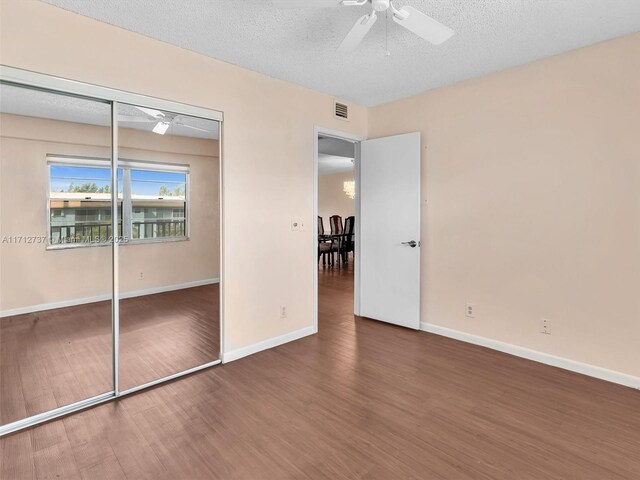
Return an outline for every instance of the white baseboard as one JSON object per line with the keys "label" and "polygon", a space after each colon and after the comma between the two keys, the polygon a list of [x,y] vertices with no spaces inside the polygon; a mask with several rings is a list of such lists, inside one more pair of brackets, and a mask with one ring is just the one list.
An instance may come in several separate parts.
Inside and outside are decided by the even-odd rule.
{"label": "white baseboard", "polygon": [[[0,318],[55,309],[111,300],[111,294],[105,294],[93,296],[73,299],[43,304],[34,305],[7,310],[0,311]],[[200,280],[195,281],[146,289],[122,292],[119,298],[123,299],[149,295],[190,288],[219,283],[219,278],[212,278],[208,279]]]}
{"label": "white baseboard", "polygon": [[314,334],[315,332],[313,325],[283,335],[266,340],[244,347],[227,352],[222,355],[223,363],[227,363],[264,350],[268,349]]}
{"label": "white baseboard", "polygon": [[640,378],[619,372],[610,370],[557,356],[483,337],[448,328],[421,322],[420,329],[424,331],[481,346],[530,360],[578,373],[640,390]]}

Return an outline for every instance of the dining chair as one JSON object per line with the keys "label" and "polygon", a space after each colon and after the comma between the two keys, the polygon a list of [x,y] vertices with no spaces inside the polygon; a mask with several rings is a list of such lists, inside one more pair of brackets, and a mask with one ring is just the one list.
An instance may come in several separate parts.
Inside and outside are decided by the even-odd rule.
{"label": "dining chair", "polygon": [[328,259],[329,266],[333,266],[334,262],[334,252],[338,253],[338,248],[333,239],[328,240],[324,237],[325,233],[322,216],[318,216],[318,225],[317,229],[318,239],[318,264],[320,261],[320,257],[322,257],[324,267],[327,263]]}
{"label": "dining chair", "polygon": [[350,252],[354,252],[354,240],[355,216],[350,216],[345,219],[344,228],[342,239],[340,246],[340,255],[344,264],[348,264],[348,257]]}
{"label": "dining chair", "polygon": [[332,215],[330,218],[330,226],[331,234],[342,234],[343,232],[343,226],[342,217],[339,215]]}
{"label": "dining chair", "polygon": [[325,232],[323,222],[323,218],[320,216],[317,217],[318,219],[317,223],[318,227],[318,234],[319,236],[324,235]]}
{"label": "dining chair", "polygon": [[342,240],[343,226],[342,217],[339,215],[333,215],[329,217],[332,239],[335,243],[334,245],[337,250],[338,256],[338,266],[340,266],[340,262],[341,258],[340,253],[340,248]]}

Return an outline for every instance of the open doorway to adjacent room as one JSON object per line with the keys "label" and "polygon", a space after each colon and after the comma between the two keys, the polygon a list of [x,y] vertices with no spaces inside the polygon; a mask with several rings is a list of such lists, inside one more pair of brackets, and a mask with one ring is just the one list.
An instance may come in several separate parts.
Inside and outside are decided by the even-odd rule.
{"label": "open doorway to adjacent room", "polygon": [[316,130],[316,152],[314,165],[316,182],[315,194],[316,254],[314,259],[317,273],[316,282],[316,330],[318,326],[318,317],[323,324],[328,319],[341,319],[350,318],[358,311],[355,297],[357,274],[357,234],[358,204],[357,200],[358,184],[358,161],[359,143],[362,139],[345,133],[322,130]]}
{"label": "open doorway to adjacent room", "polygon": [[420,329],[420,229],[420,174],[421,152],[419,132],[369,139],[334,131],[316,128],[314,164],[314,227],[315,309],[315,327],[338,323],[342,327],[345,322],[352,322],[355,316],[415,329]]}

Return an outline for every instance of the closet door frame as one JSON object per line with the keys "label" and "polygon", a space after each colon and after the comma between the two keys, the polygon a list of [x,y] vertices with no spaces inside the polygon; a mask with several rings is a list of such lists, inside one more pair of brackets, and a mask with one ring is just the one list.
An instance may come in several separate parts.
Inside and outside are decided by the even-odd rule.
{"label": "closet door frame", "polygon": [[[152,386],[220,364],[224,354],[224,242],[223,230],[224,226],[223,192],[223,112],[215,110],[77,81],[2,65],[0,65],[0,83],[56,93],[78,96],[111,104],[111,153],[112,185],[117,185],[118,153],[118,104],[123,103],[172,112],[215,121],[219,123],[218,149],[219,167],[219,188],[220,284],[219,297],[220,338],[219,359],[124,390],[119,389],[119,263],[119,246],[117,241],[112,243],[112,357],[113,389],[109,392],[0,426],[0,437],[75,412],[133,393]],[[112,232],[117,232],[117,189],[112,188]]]}

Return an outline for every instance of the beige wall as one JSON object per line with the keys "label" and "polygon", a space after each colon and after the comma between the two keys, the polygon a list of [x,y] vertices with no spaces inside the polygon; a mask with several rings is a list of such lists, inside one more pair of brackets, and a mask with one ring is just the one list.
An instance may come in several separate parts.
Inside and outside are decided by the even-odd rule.
{"label": "beige wall", "polygon": [[[422,272],[422,321],[640,377],[640,33],[371,109],[369,138],[414,131],[421,131],[423,151]],[[541,316],[552,320],[552,335],[538,333]],[[475,304],[476,318],[465,318],[465,301]]]}
{"label": "beige wall", "polygon": [[[367,128],[367,109],[354,105],[350,108],[351,122],[334,119],[332,97],[200,55],[33,0],[21,1],[2,0],[0,24],[1,63],[7,65],[224,111],[224,223],[225,273],[224,301],[225,317],[225,349],[229,351],[306,327],[312,327],[314,234],[308,227],[304,232],[292,232],[289,223],[294,216],[312,225],[313,134],[315,125],[365,136]],[[279,305],[287,305],[287,318],[279,319]],[[270,238],[268,251],[265,245],[261,238]]]}
{"label": "beige wall", "polygon": [[333,215],[340,215],[343,219],[343,224],[346,217],[354,215],[355,207],[355,202],[346,195],[343,190],[343,185],[345,181],[354,181],[354,172],[346,172],[342,173],[336,173],[318,176],[318,215],[322,217],[326,232],[330,231],[329,218]]}
{"label": "beige wall", "polygon": [[[128,159],[187,164],[190,168],[190,241],[123,245],[120,249],[120,292],[151,289],[219,278],[219,208],[218,191],[219,169],[217,141],[184,137],[166,136],[120,128],[120,156]],[[47,198],[48,182],[47,155],[102,157],[110,157],[110,128],[21,116],[2,114],[0,118],[0,237],[22,236],[47,237]],[[0,243],[0,311],[10,310],[109,294],[111,290],[111,249],[102,247],[46,250],[46,243]]]}

